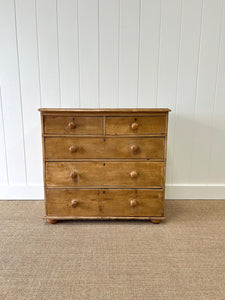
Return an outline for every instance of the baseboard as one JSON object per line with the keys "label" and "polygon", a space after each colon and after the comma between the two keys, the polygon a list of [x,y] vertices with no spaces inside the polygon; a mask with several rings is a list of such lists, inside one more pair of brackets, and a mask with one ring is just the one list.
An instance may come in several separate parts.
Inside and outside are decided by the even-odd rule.
{"label": "baseboard", "polygon": [[[168,184],[166,187],[166,199],[221,199],[225,200],[225,185],[217,185],[213,184],[205,185],[190,185],[180,184],[182,185],[174,184]],[[43,186],[39,185],[0,185],[0,200],[40,200],[44,198]]]}
{"label": "baseboard", "polygon": [[198,184],[194,185],[182,184],[170,184],[166,185],[166,194],[165,198],[168,199],[206,199],[210,200],[211,199],[218,199],[225,200],[225,184]]}
{"label": "baseboard", "polygon": [[39,185],[0,185],[0,200],[40,200],[44,198],[44,191],[43,186]]}

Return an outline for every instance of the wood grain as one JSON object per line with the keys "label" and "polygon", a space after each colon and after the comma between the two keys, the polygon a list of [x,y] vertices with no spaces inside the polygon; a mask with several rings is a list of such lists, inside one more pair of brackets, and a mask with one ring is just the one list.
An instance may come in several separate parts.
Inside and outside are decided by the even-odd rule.
{"label": "wood grain", "polygon": [[166,147],[168,123],[168,109],[130,109],[98,109],[94,110],[88,109],[77,110],[67,109],[40,109],[42,117],[42,127],[44,174],[46,217],[48,222],[53,224],[59,219],[113,219],[117,218],[138,219],[147,219],[158,224],[164,217],[165,178],[166,168]]}
{"label": "wood grain", "polygon": [[77,112],[82,114],[85,113],[93,113],[91,114],[100,113],[104,114],[108,113],[112,114],[117,113],[115,114],[126,113],[132,114],[135,113],[139,114],[146,113],[157,113],[155,114],[170,112],[171,110],[167,108],[81,108],[40,108],[38,109],[40,112],[47,113],[53,113],[58,114],[71,113],[73,114]]}
{"label": "wood grain", "polygon": [[[111,161],[103,162],[94,162],[46,162],[46,183],[48,187],[90,187],[103,186],[120,187],[159,188],[163,186],[163,162],[109,162]],[[132,178],[129,174],[133,171],[136,171],[138,175],[136,178]],[[74,179],[70,177],[71,172],[77,172],[77,177]]]}
{"label": "wood grain", "polygon": [[[47,189],[48,205],[48,215],[51,216],[113,216],[162,216],[164,203],[163,194],[163,190],[128,190],[106,189],[93,189],[89,190],[67,189]],[[75,198],[77,202],[75,207],[71,206],[71,201],[74,201]],[[130,202],[135,200],[137,202],[136,206],[131,206]]]}
{"label": "wood grain", "polygon": [[55,216],[44,216],[43,219],[48,220],[56,220],[56,222],[59,220],[81,220],[117,220],[115,219],[124,220],[153,220],[151,219],[162,220],[160,221],[167,219],[163,216],[158,217],[144,216],[122,216],[57,216],[53,215]]}
{"label": "wood grain", "polygon": [[[138,135],[161,134],[165,134],[166,132],[166,117],[164,116],[143,116],[145,117],[137,116],[125,117],[121,117],[117,116],[119,117],[107,117],[106,120],[106,133],[109,135]],[[136,124],[139,126],[134,126],[134,124]]]}
{"label": "wood grain", "polygon": [[[75,135],[80,134],[85,134],[89,135],[98,134],[103,134],[103,121],[102,117],[82,117],[75,115],[74,115],[70,117],[52,116],[45,116],[44,119],[44,132],[48,134],[71,134]],[[75,124],[75,127],[70,126],[71,122]]]}
{"label": "wood grain", "polygon": [[92,158],[92,159],[97,158],[133,158],[138,159],[142,158],[149,159],[164,159],[164,137],[151,138],[134,138],[136,137],[128,138],[93,138],[81,137],[77,138],[71,137],[45,137],[45,159],[55,159]]}

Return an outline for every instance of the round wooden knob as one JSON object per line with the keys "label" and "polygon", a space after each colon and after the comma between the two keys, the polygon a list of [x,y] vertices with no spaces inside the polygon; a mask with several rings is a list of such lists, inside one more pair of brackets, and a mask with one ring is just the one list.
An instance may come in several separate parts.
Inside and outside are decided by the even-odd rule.
{"label": "round wooden knob", "polygon": [[69,151],[72,153],[74,153],[78,151],[78,147],[73,145],[69,147]]}
{"label": "round wooden knob", "polygon": [[136,123],[132,123],[131,126],[132,129],[135,130],[138,128],[139,124],[135,122]]}
{"label": "round wooden knob", "polygon": [[135,153],[138,152],[139,148],[139,146],[137,145],[132,145],[131,147],[131,151]]}
{"label": "round wooden knob", "polygon": [[131,178],[136,178],[138,175],[139,174],[135,171],[131,171],[130,174]]}
{"label": "round wooden knob", "polygon": [[76,124],[74,122],[70,122],[69,121],[68,126],[70,129],[75,129],[76,128]]}
{"label": "round wooden knob", "polygon": [[77,207],[79,202],[77,199],[72,199],[70,205],[72,207]]}
{"label": "round wooden knob", "polygon": [[72,179],[76,179],[78,175],[76,171],[72,171],[70,174],[70,176]]}
{"label": "round wooden knob", "polygon": [[133,199],[131,200],[130,201],[130,206],[133,207],[137,206],[137,200]]}

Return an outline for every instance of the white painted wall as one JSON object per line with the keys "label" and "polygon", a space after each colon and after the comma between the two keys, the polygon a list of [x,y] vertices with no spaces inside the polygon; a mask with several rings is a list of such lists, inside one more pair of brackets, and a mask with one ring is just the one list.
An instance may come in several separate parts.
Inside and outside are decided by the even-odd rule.
{"label": "white painted wall", "polygon": [[169,125],[167,188],[167,198],[225,198],[225,12],[225,0],[63,0],[0,0],[0,199],[43,199],[40,120],[37,108],[43,107],[168,107],[172,109]]}

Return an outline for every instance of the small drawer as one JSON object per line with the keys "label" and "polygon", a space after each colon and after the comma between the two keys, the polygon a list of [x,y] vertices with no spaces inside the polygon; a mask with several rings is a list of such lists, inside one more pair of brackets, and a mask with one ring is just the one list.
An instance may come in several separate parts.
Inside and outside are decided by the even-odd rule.
{"label": "small drawer", "polygon": [[103,134],[103,118],[101,117],[91,117],[85,116],[87,117],[65,116],[45,116],[44,119],[44,133],[49,134],[61,134],[82,135],[94,135]]}
{"label": "small drawer", "polygon": [[47,201],[47,216],[112,216],[116,217],[129,216],[163,216],[164,194],[164,190],[133,190],[126,189],[122,190],[116,189],[91,189],[87,190],[75,189],[46,189]]}
{"label": "small drawer", "polygon": [[164,162],[46,162],[46,182],[48,187],[100,187],[104,186],[119,187],[144,188],[159,188],[163,187],[163,172]]}
{"label": "small drawer", "polygon": [[164,159],[164,137],[148,137],[150,138],[142,137],[87,137],[45,137],[45,158],[48,159],[96,159],[101,158],[105,159],[116,158],[120,158],[124,159],[128,158],[143,159]]}
{"label": "small drawer", "polygon": [[161,134],[165,134],[166,132],[166,116],[162,115],[164,116],[141,116],[137,117],[133,116],[129,117],[107,117],[106,120],[106,133],[109,135],[138,135]]}

